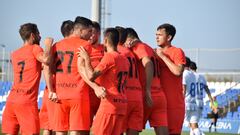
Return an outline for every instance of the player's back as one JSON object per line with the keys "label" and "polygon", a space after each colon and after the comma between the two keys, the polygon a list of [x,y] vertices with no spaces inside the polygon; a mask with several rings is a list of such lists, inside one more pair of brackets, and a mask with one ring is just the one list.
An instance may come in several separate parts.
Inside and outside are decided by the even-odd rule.
{"label": "player's back", "polygon": [[141,42],[140,42],[131,48],[131,49],[135,55],[138,60],[138,66],[142,88],[145,88],[146,79],[145,70],[142,64],[141,58],[142,59],[144,57],[149,57],[151,60],[153,64],[153,77],[151,85],[151,90],[152,96],[162,96],[162,87],[160,79],[160,59],[155,55],[154,51],[150,46],[145,43]]}
{"label": "player's back", "polygon": [[107,112],[109,113],[126,114],[126,110],[127,104],[126,96],[124,92],[125,88],[126,79],[128,74],[129,66],[128,59],[116,52],[108,52],[110,53],[105,53],[105,54],[99,65],[96,67],[97,69],[102,68],[104,69],[102,74],[99,79],[98,83],[102,86],[106,88],[107,94],[106,98],[101,100],[99,111]]}
{"label": "player's back", "polygon": [[125,86],[126,90],[126,94],[128,101],[142,101],[142,89],[141,84],[139,78],[139,73],[138,69],[137,60],[134,55],[132,51],[129,49],[120,45],[118,45],[118,50],[121,54],[127,58],[130,65],[129,67],[129,71],[126,84]]}
{"label": "player's back", "polygon": [[13,52],[11,57],[13,68],[14,78],[14,82],[12,88],[12,89],[8,98],[8,101],[16,103],[32,103],[37,102],[37,98],[39,85],[41,74],[41,64],[37,59],[38,55],[42,53],[43,52],[42,48],[38,45],[26,45],[17,50]]}
{"label": "player's back", "polygon": [[197,83],[196,85],[197,89],[196,97],[197,99],[197,105],[202,108],[203,106],[203,98],[204,90],[207,84],[206,80],[204,76],[198,73],[194,73],[196,77]]}
{"label": "player's back", "polygon": [[69,37],[58,42],[53,48],[53,52],[55,57],[54,62],[55,70],[56,74],[55,79],[56,77],[56,91],[58,95],[59,99],[77,99],[87,97],[82,95],[88,94],[88,88],[85,83],[82,79],[78,71],[77,66],[77,49],[81,46],[85,47],[85,48],[90,55],[91,49],[89,44],[87,41],[83,40],[78,37]]}
{"label": "player's back", "polygon": [[188,70],[184,70],[183,75],[183,85],[186,85],[185,98],[186,110],[196,110],[196,97],[197,91],[196,82],[196,78],[194,74],[194,73]]}

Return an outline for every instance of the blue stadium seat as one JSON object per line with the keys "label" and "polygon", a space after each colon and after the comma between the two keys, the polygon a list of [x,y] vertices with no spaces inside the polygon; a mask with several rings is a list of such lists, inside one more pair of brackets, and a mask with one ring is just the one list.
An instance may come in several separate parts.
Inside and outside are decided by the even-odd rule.
{"label": "blue stadium seat", "polygon": [[46,85],[44,82],[40,82],[39,91],[40,89],[40,91],[45,89]]}
{"label": "blue stadium seat", "polygon": [[40,109],[42,105],[42,98],[39,98],[38,103],[38,109]]}
{"label": "blue stadium seat", "polygon": [[226,118],[228,119],[232,119],[233,115],[233,113],[232,112],[228,112]]}
{"label": "blue stadium seat", "polygon": [[233,117],[232,118],[237,120],[239,117],[239,112],[233,112]]}

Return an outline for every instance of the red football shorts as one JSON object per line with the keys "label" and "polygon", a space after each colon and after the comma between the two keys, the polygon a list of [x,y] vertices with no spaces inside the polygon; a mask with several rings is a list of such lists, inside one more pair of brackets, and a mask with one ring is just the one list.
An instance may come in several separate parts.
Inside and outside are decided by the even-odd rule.
{"label": "red football shorts", "polygon": [[98,112],[93,122],[93,134],[96,135],[120,135],[123,131],[123,125],[124,123],[125,115],[118,114],[114,114],[100,113]]}
{"label": "red football shorts", "polygon": [[78,99],[70,99],[72,100],[62,99],[64,100],[59,100],[59,102],[55,104],[54,121],[54,131],[66,131],[70,130],[74,131],[79,130],[90,130],[90,117],[89,102],[88,100]]}
{"label": "red football shorts", "polygon": [[38,112],[38,108],[37,103],[33,104],[23,104],[11,103],[7,102],[6,105],[3,115],[2,120],[2,132],[4,133],[13,134],[17,134],[20,128],[22,134],[38,134],[40,131],[39,119]]}
{"label": "red football shorts", "polygon": [[48,97],[48,93],[45,89],[44,93],[42,105],[42,107],[39,114],[40,122],[40,128],[43,129],[49,130],[53,130],[54,124],[54,111],[55,103],[49,100]]}
{"label": "red football shorts", "polygon": [[[90,119],[91,117],[90,121],[91,119],[91,125],[92,123],[93,119],[96,114],[100,104],[100,99],[96,96],[94,92],[90,92],[89,94],[90,100]],[[94,91],[91,89],[90,89],[90,90]]]}
{"label": "red football shorts", "polygon": [[166,110],[168,111],[168,124],[169,134],[180,134],[182,130],[182,127],[184,119],[185,112],[184,108],[182,109],[170,109]]}
{"label": "red football shorts", "polygon": [[143,127],[145,127],[145,125],[149,119],[150,126],[153,127],[168,126],[167,111],[167,104],[165,96],[155,96],[157,97],[152,96],[153,104],[153,106],[151,108],[147,107],[145,103],[144,104],[144,123]]}
{"label": "red football shorts", "polygon": [[139,131],[142,131],[143,119],[143,102],[141,101],[128,101],[127,112],[127,113],[125,121],[126,124],[124,124],[124,130],[131,129]]}

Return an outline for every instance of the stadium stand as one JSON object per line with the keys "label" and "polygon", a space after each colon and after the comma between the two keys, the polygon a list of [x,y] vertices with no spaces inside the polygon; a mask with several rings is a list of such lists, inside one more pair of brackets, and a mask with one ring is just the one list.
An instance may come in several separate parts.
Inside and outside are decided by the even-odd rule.
{"label": "stadium stand", "polygon": [[[213,96],[216,96],[216,98],[219,104],[221,115],[222,118],[230,119],[235,118],[240,118],[240,83],[234,82],[208,82],[208,84],[210,91]],[[0,83],[0,115],[2,114],[1,112],[3,111],[6,101],[6,99],[9,93],[12,86],[12,82],[6,81],[2,82],[1,80]],[[209,106],[209,100],[205,93],[204,92],[204,96],[205,106],[204,107],[202,116],[203,118],[207,118],[208,115],[207,115],[211,110]],[[39,108],[41,107],[42,103],[42,99],[44,91],[46,84],[43,82],[41,82],[39,86],[38,104]]]}

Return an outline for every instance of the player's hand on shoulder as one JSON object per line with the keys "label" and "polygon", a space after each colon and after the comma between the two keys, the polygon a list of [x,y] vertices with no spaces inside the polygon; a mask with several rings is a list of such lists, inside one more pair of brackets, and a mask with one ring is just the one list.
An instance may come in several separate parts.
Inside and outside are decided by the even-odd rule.
{"label": "player's hand on shoulder", "polygon": [[89,56],[87,52],[84,48],[84,46],[83,48],[82,46],[78,48],[77,56],[80,57],[81,57],[86,60],[87,58],[88,60]]}
{"label": "player's hand on shoulder", "polygon": [[45,46],[50,46],[48,47],[52,46],[52,45],[54,41],[54,39],[50,37],[47,37],[44,41]]}

